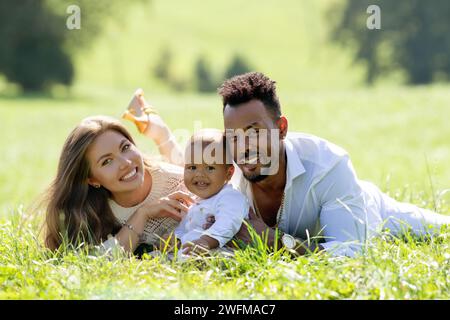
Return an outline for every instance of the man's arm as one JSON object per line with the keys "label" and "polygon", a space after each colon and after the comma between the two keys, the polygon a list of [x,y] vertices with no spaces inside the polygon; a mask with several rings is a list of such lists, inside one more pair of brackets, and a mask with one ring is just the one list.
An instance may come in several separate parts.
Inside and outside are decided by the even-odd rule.
{"label": "man's arm", "polygon": [[349,157],[345,156],[332,168],[314,188],[315,197],[317,198],[321,206],[320,216],[319,214],[320,224],[326,241],[323,245],[324,249],[333,253],[331,254],[352,256],[357,252],[361,251],[362,247],[369,235],[371,225],[376,225],[377,220],[377,216],[367,210],[364,195]]}

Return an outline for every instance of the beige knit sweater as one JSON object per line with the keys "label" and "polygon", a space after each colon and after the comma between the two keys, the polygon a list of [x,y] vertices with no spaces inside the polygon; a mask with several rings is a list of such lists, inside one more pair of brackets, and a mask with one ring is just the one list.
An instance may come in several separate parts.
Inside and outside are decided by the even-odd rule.
{"label": "beige knit sweater", "polygon": [[[183,183],[183,168],[181,167],[166,163],[162,163],[148,170],[152,177],[152,187],[150,192],[144,201],[137,205],[132,207],[123,207],[118,204],[112,199],[108,200],[113,213],[120,223],[124,224],[136,210],[146,202],[155,200],[166,196],[178,190],[187,191]],[[171,218],[166,217],[164,218],[159,218],[149,219],[145,226],[143,235],[140,243],[155,244],[159,244],[160,237],[172,231],[178,226],[179,222]],[[102,246],[106,249],[112,248],[118,245],[117,240],[111,235],[108,240],[104,242]]]}

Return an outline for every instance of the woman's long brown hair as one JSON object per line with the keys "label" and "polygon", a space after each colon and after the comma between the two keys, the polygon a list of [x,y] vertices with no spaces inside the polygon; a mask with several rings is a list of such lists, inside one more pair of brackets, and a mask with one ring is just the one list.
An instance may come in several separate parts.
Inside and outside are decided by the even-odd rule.
{"label": "woman's long brown hair", "polygon": [[[106,131],[113,130],[121,134],[134,144],[135,142],[125,127],[116,119],[104,116],[97,116],[84,119],[69,135],[64,144],[60,157],[56,177],[51,184],[47,196],[47,203],[45,223],[45,245],[52,250],[58,249],[65,239],[72,245],[76,245],[82,242],[89,244],[98,244],[106,239],[109,234],[117,232],[120,226],[108,203],[111,193],[103,187],[95,188],[87,183],[90,172],[89,164],[86,155],[88,148],[97,137]],[[148,160],[144,165],[149,166]]]}

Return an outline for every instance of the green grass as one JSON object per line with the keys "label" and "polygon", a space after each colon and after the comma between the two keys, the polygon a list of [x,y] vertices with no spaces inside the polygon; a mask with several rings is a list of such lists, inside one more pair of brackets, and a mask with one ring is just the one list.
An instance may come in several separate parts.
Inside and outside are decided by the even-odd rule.
{"label": "green grass", "polygon": [[[96,114],[120,115],[130,96],[127,90],[110,90],[100,87],[89,90],[77,86],[70,97],[52,99],[38,96],[10,97],[3,96],[0,100],[0,118],[2,122],[1,144],[4,148],[0,170],[0,202],[2,210],[0,217],[0,298],[79,299],[143,298],[234,299],[246,298],[255,299],[448,299],[450,295],[450,253],[448,232],[430,242],[392,240],[375,242],[365,257],[347,258],[333,258],[325,254],[292,259],[282,254],[271,255],[254,249],[243,250],[232,260],[209,259],[201,263],[176,263],[153,259],[139,260],[123,256],[114,260],[68,250],[62,256],[52,256],[38,245],[37,235],[42,213],[34,217],[27,209],[50,182],[55,173],[60,149],[70,130],[84,117]],[[448,195],[443,194],[450,180],[450,152],[447,138],[450,134],[447,120],[450,116],[448,87],[435,86],[419,88],[368,89],[297,93],[280,90],[280,97],[292,131],[299,130],[314,133],[341,145],[349,151],[359,177],[374,181],[385,191],[397,198],[430,208],[436,207],[439,212],[449,215]],[[192,133],[194,121],[201,120],[204,127],[222,127],[220,100],[215,96],[152,94],[150,98],[173,129],[183,128]],[[138,135],[131,124],[126,124],[137,138],[139,146],[148,153],[156,152],[153,143]]]}
{"label": "green grass", "polygon": [[238,251],[233,259],[213,257],[183,262],[170,261],[162,257],[153,258],[144,254],[142,261],[118,253],[114,259],[103,256],[89,255],[87,251],[63,249],[60,255],[51,254],[37,244],[34,220],[21,215],[0,226],[0,298],[5,299],[448,299],[450,295],[450,264],[449,229],[433,240],[425,242],[381,239],[368,246],[366,255],[354,258],[339,257],[333,258],[324,253],[292,259],[286,252],[268,253],[261,244]]}

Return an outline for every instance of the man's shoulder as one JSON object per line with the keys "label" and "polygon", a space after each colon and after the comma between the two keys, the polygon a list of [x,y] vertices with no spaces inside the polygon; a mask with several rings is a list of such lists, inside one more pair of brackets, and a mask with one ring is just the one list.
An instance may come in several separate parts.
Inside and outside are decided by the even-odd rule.
{"label": "man's shoulder", "polygon": [[286,137],[286,138],[292,146],[292,147],[298,154],[302,160],[315,162],[319,161],[320,162],[334,159],[338,159],[344,157],[348,155],[347,151],[343,148],[325,139],[311,134],[300,132],[289,132]]}

